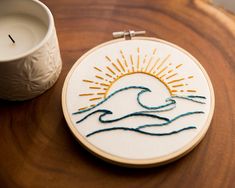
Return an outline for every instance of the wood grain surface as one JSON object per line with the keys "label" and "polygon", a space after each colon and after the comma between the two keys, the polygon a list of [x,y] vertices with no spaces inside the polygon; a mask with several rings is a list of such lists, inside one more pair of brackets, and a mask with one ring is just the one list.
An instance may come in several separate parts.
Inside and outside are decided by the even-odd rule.
{"label": "wood grain surface", "polygon": [[[235,22],[222,11],[202,1],[196,0],[132,0],[126,1],[108,0],[104,1],[84,0],[42,0],[51,10],[55,18],[63,63],[63,69],[59,79],[55,86],[42,95],[32,100],[23,102],[14,102],[0,101],[0,187],[6,188],[11,187],[51,187],[55,188],[66,187],[94,187],[99,188],[103,187],[112,188],[121,187],[125,188],[138,187],[178,187],[182,188],[195,187],[235,188],[235,102],[234,96],[235,92]],[[72,66],[80,56],[94,46],[111,39],[111,32],[125,29],[146,30],[147,36],[156,37],[172,42],[184,48],[197,58],[208,72],[214,87],[216,100],[214,117],[210,128],[204,140],[188,155],[177,161],[162,167],[147,169],[128,169],[115,166],[99,160],[81,147],[72,136],[63,116],[61,105],[61,92],[65,77]]]}

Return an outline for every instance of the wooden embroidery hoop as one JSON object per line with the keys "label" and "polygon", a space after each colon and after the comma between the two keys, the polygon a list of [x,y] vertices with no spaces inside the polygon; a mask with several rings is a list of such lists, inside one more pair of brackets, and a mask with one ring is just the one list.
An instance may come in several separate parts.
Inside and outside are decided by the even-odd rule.
{"label": "wooden embroidery hoop", "polygon": [[190,53],[176,45],[166,41],[159,39],[148,37],[137,37],[131,36],[132,40],[138,39],[155,41],[160,42],[172,46],[192,58],[194,62],[198,65],[207,81],[208,86],[210,90],[210,100],[211,98],[210,110],[205,124],[202,129],[192,141],[183,147],[179,150],[168,155],[162,157],[158,157],[145,160],[133,159],[135,160],[122,158],[103,151],[92,144],[77,130],[69,115],[67,107],[66,98],[68,83],[74,71],[78,65],[82,62],[84,58],[98,49],[104,46],[112,44],[118,42],[126,40],[126,38],[117,39],[106,42],[99,45],[90,50],[80,57],[69,72],[64,83],[62,94],[62,104],[63,112],[69,128],[73,134],[80,144],[93,154],[98,157],[108,162],[122,166],[129,167],[141,168],[157,166],[165,164],[176,160],[180,158],[188,153],[197,146],[204,137],[210,125],[213,115],[215,103],[214,91],[210,80],[205,70],[201,65]]}

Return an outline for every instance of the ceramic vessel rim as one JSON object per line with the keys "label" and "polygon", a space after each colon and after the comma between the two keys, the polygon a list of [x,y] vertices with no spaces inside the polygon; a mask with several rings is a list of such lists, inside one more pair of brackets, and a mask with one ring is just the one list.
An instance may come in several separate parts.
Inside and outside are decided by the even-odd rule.
{"label": "ceramic vessel rim", "polygon": [[31,1],[36,4],[38,5],[44,10],[48,17],[48,24],[49,22],[48,28],[46,34],[42,40],[35,46],[29,50],[24,53],[17,56],[13,58],[4,59],[0,59],[0,63],[9,62],[9,61],[13,61],[24,58],[25,57],[31,54],[41,48],[49,39],[53,31],[54,25],[54,21],[53,16],[51,12],[47,6],[41,2],[37,0],[24,0],[27,1]]}

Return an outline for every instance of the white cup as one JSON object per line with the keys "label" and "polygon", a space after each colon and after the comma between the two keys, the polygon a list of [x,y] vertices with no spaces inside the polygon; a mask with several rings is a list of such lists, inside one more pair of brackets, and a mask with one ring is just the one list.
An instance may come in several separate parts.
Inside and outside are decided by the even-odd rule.
{"label": "white cup", "polygon": [[0,98],[10,100],[25,100],[33,98],[41,94],[51,87],[56,81],[60,74],[62,65],[58,42],[53,17],[49,9],[44,4],[37,0],[1,0],[0,13]]}

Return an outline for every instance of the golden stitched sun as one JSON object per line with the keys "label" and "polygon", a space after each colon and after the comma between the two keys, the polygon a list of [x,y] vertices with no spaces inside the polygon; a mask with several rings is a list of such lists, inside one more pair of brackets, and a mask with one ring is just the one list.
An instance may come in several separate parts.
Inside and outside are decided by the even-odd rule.
{"label": "golden stitched sun", "polygon": [[151,56],[145,55],[140,54],[140,48],[137,47],[135,59],[133,54],[126,54],[120,49],[120,58],[112,59],[108,56],[105,56],[106,66],[102,67],[94,67],[95,74],[93,79],[85,79],[82,81],[88,85],[88,92],[79,94],[79,96],[86,97],[90,102],[94,102],[89,106],[83,107],[78,110],[83,110],[94,106],[102,100],[108,96],[110,89],[115,82],[124,77],[130,75],[138,73],[146,74],[155,78],[164,84],[168,90],[171,96],[176,95],[180,93],[193,93],[197,91],[192,88],[188,88],[188,81],[194,77],[190,75],[183,77],[179,75],[178,70],[184,65],[181,63],[174,66],[170,61],[170,54],[161,59],[157,55],[157,49],[153,49]]}

